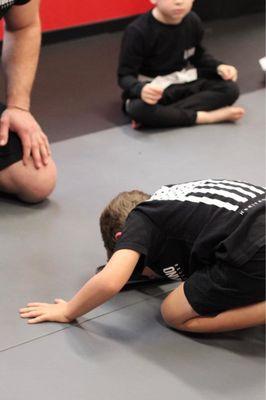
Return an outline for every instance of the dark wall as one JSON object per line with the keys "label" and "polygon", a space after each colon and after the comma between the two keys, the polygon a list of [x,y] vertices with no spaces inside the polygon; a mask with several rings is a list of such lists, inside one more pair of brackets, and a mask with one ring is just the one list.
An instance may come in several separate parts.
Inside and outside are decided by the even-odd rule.
{"label": "dark wall", "polygon": [[265,9],[265,0],[195,0],[194,10],[199,14],[201,18],[205,20],[225,18],[235,17],[237,16],[259,12],[263,12]]}

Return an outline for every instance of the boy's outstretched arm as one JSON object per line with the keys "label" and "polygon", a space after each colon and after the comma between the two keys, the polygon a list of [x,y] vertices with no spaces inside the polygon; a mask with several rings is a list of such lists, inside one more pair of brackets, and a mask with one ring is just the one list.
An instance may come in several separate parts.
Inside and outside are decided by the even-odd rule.
{"label": "boy's outstretched arm", "polygon": [[266,317],[265,310],[265,301],[242,307],[225,311],[213,317],[202,317],[195,312],[190,305],[184,293],[183,284],[181,284],[178,288],[171,293],[164,301],[162,305],[162,314],[165,321],[168,325],[178,330],[199,333],[213,333],[237,330],[265,324]]}
{"label": "boy's outstretched arm", "polygon": [[130,277],[137,263],[140,256],[136,251],[126,249],[115,252],[104,269],[99,273],[91,278],[77,293],[68,303],[60,299],[55,299],[55,304],[41,303],[29,303],[27,307],[19,310],[22,318],[30,318],[28,323],[37,323],[46,321],[63,322],[69,322],[99,306],[107,301],[120,291]]}

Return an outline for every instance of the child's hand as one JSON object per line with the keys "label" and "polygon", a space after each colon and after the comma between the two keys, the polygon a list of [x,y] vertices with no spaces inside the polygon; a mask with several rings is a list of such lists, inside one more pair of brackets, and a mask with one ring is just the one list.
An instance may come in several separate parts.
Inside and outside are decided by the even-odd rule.
{"label": "child's hand", "polygon": [[141,99],[148,104],[153,105],[157,104],[158,102],[161,98],[163,94],[163,89],[149,83],[142,88],[141,95]]}
{"label": "child's hand", "polygon": [[217,73],[225,80],[229,80],[236,81],[238,77],[238,73],[237,69],[233,66],[222,64],[217,67]]}
{"label": "child's hand", "polygon": [[67,323],[72,322],[67,316],[67,302],[61,299],[55,299],[55,304],[41,303],[28,303],[27,307],[19,310],[21,318],[30,318],[27,323],[33,324],[48,321]]}

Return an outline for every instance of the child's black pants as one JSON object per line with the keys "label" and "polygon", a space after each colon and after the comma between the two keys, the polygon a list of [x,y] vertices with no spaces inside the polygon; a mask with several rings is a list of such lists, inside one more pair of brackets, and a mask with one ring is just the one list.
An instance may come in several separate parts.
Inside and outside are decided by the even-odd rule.
{"label": "child's black pants", "polygon": [[231,105],[235,102],[239,95],[238,85],[232,81],[225,81],[220,78],[214,80],[200,79],[189,83],[172,85],[165,89],[162,99],[155,105],[150,105],[144,102],[140,99],[131,99],[126,105],[126,113],[135,121],[149,127],[159,127],[190,126],[195,124],[197,116],[197,111],[210,111]]}

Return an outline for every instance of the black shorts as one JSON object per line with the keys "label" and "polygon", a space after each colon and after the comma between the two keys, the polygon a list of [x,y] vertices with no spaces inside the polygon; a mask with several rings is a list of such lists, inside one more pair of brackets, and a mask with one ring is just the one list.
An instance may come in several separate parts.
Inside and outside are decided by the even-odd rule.
{"label": "black shorts", "polygon": [[[9,131],[9,137],[7,145],[3,146],[0,146],[0,170],[4,169],[17,162],[21,160],[22,160],[23,154],[21,142],[18,136],[13,132]],[[4,111],[5,107],[4,105],[0,103],[0,114]]]}
{"label": "black shorts", "polygon": [[187,300],[195,311],[202,316],[215,315],[224,311],[235,308],[245,306],[265,300],[265,246],[262,246],[257,253],[246,263],[237,267],[229,265],[219,261],[213,266],[205,267],[194,272],[184,284],[184,290]]}

